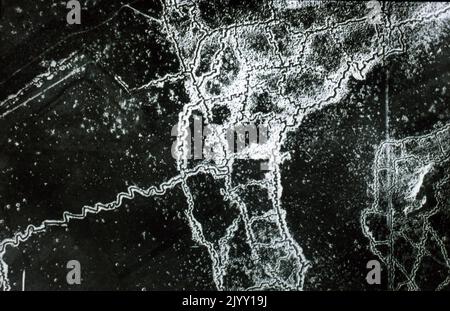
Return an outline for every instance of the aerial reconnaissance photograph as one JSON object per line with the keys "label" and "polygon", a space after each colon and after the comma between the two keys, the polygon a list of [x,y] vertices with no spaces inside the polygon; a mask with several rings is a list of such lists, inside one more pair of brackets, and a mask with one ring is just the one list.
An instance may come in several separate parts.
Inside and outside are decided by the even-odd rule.
{"label": "aerial reconnaissance photograph", "polygon": [[[0,291],[250,291],[366,291],[447,291],[450,285],[450,2],[328,1],[272,0],[70,0],[0,0]],[[242,306],[244,301],[231,296],[230,301],[186,295],[179,305],[215,308],[220,304]],[[267,296],[246,296],[245,304],[265,308]]]}

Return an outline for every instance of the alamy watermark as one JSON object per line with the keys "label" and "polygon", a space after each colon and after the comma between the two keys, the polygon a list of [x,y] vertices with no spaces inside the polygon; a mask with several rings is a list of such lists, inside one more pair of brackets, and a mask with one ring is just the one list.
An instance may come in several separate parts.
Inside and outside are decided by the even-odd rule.
{"label": "alamy watermark", "polygon": [[[261,170],[267,170],[267,164],[270,148],[267,144],[268,140],[268,127],[264,125],[257,125],[252,122],[242,124],[238,124],[227,127],[219,126],[214,124],[208,125],[203,125],[203,118],[194,114],[193,121],[193,132],[190,126],[183,129],[179,136],[179,124],[172,126],[171,135],[178,138],[173,142],[171,152],[172,156],[176,161],[179,157],[185,160],[210,160],[217,161],[231,155],[238,159],[248,159],[261,160]],[[179,152],[183,150],[184,151],[180,156]]]}
{"label": "alamy watermark", "polygon": [[369,285],[377,285],[381,284],[381,265],[379,261],[377,260],[371,260],[367,262],[366,268],[371,270],[367,273],[366,280]]}
{"label": "alamy watermark", "polygon": [[77,260],[69,260],[71,261],[67,262],[66,269],[70,269],[66,276],[66,280],[68,285],[80,285],[81,283],[81,265],[79,261]]}
{"label": "alamy watermark", "polygon": [[79,1],[75,0],[71,0],[67,2],[66,7],[66,8],[70,10],[67,14],[66,19],[68,24],[70,25],[77,24],[81,24],[81,6]]}

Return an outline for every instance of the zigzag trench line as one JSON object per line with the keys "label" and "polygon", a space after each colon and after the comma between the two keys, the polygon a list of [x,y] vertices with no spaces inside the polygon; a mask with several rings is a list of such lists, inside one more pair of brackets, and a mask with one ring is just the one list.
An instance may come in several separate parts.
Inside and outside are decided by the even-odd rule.
{"label": "zigzag trench line", "polygon": [[49,227],[55,226],[59,227],[67,225],[72,220],[82,220],[91,214],[94,215],[104,211],[112,211],[117,209],[123,204],[124,200],[133,200],[138,194],[144,197],[159,196],[164,195],[168,190],[172,189],[184,180],[201,173],[209,172],[220,178],[226,174],[226,170],[215,167],[203,165],[199,166],[186,172],[184,178],[178,175],[163,183],[158,186],[153,186],[147,189],[142,189],[136,186],[129,186],[126,192],[122,192],[118,194],[115,201],[108,203],[97,203],[92,206],[84,206],[80,213],[73,213],[66,211],[62,214],[62,219],[56,220],[45,220],[39,225],[30,225],[23,231],[16,232],[13,237],[3,240],[0,244],[0,289],[6,290],[10,290],[8,275],[8,267],[3,257],[8,247],[17,247],[22,243],[27,241],[34,235],[40,233],[45,233]]}

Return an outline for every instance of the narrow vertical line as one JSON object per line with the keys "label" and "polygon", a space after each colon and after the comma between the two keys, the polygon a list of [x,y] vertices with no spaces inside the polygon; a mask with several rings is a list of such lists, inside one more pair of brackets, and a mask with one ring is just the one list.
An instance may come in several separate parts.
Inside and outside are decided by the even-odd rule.
{"label": "narrow vertical line", "polygon": [[23,270],[22,277],[22,291],[25,291],[25,284],[26,270]]}
{"label": "narrow vertical line", "polygon": [[[387,219],[389,231],[389,254],[388,271],[389,289],[393,291],[394,287],[395,269],[393,260],[394,258],[394,211],[392,199],[392,183],[391,172],[393,172],[391,157],[391,149],[389,145],[387,145],[386,154],[386,159],[389,170],[387,177],[387,183],[388,187],[387,198],[388,202]],[[389,68],[385,67],[385,136],[386,140],[390,140],[389,117],[389,79],[390,75]]]}
{"label": "narrow vertical line", "polygon": [[390,92],[389,85],[390,73],[389,68],[385,67],[385,136],[386,140],[390,140],[390,126],[389,117],[390,113],[389,106],[390,102],[389,101],[389,90]]}

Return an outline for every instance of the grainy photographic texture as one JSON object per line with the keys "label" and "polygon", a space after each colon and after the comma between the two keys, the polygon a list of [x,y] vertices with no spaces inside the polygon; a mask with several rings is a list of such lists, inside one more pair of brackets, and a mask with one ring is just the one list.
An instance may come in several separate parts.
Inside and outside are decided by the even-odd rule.
{"label": "grainy photographic texture", "polygon": [[450,180],[450,2],[428,2],[249,0],[147,0],[123,1],[100,0],[58,1],[0,0],[0,290],[448,290],[450,286]]}

